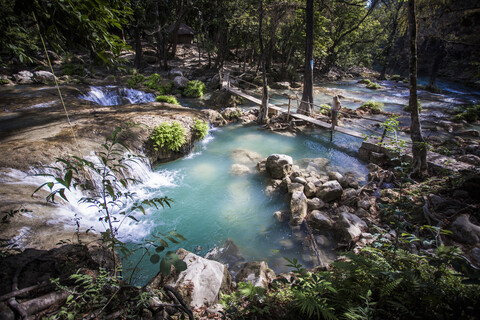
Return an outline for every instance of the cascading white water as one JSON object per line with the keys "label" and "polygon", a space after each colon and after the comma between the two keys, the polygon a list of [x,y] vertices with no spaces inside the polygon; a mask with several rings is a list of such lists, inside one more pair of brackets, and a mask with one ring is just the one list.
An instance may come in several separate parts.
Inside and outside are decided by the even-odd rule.
{"label": "cascading white water", "polygon": [[91,86],[89,92],[78,97],[85,100],[91,101],[103,106],[111,106],[127,104],[135,104],[151,102],[155,101],[155,95],[150,93],[146,93],[142,91],[134,89],[121,87],[111,86],[100,87],[98,86]]}

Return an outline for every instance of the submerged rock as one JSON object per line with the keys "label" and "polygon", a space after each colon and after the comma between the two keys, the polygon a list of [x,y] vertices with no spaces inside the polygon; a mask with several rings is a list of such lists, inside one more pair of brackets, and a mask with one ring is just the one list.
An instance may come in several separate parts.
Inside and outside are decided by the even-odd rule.
{"label": "submerged rock", "polygon": [[247,175],[251,173],[251,169],[245,165],[241,164],[234,164],[231,166],[230,173],[232,175],[241,176],[243,175]]}
{"label": "submerged rock", "polygon": [[238,148],[239,149],[233,149],[230,153],[230,158],[236,163],[252,166],[253,167],[263,159],[261,155],[258,153],[250,150]]}

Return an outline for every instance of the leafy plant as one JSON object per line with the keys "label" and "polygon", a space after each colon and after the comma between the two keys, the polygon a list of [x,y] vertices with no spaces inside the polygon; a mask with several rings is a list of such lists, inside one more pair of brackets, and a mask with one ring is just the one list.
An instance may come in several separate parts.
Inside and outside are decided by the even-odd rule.
{"label": "leafy plant", "polygon": [[362,111],[365,111],[370,113],[377,114],[384,108],[384,104],[380,102],[370,101],[363,103],[358,109]]}
{"label": "leafy plant", "polygon": [[87,75],[84,65],[77,63],[66,63],[61,66],[62,73],[65,75],[74,76],[79,76],[83,77]]}
{"label": "leafy plant", "polygon": [[165,122],[155,128],[151,138],[153,141],[155,151],[156,150],[164,148],[171,151],[179,151],[181,147],[185,144],[186,140],[186,134],[185,130],[180,123],[175,121],[171,123]]}
{"label": "leafy plant", "polygon": [[147,77],[146,78],[144,84],[147,87],[152,90],[158,91],[160,86],[160,81],[161,83],[162,78],[159,74],[155,73]]}
{"label": "leafy plant", "polygon": [[203,96],[204,92],[205,92],[206,88],[205,84],[202,81],[198,80],[192,80],[187,83],[185,88],[183,91],[183,95],[187,97],[197,98]]}
{"label": "leafy plant", "polygon": [[145,77],[143,74],[139,73],[138,73],[136,74],[135,74],[128,79],[126,84],[127,84],[128,87],[133,88],[137,87],[138,84],[143,82],[144,80],[145,82]]}
{"label": "leafy plant", "polygon": [[204,121],[199,119],[194,119],[193,131],[198,138],[198,139],[203,140],[206,136],[208,133],[208,126],[207,122]]}
{"label": "leafy plant", "polygon": [[396,74],[394,75],[393,75],[388,79],[391,81],[397,81],[397,82],[402,80],[403,79],[400,75]]}
{"label": "leafy plant", "polygon": [[176,105],[179,105],[179,103],[175,97],[173,96],[160,95],[156,97],[155,101],[160,102],[164,102]]}
{"label": "leafy plant", "polygon": [[371,82],[373,83],[367,84],[366,88],[373,90],[376,90],[381,88],[381,86],[379,84],[375,83]]}
{"label": "leafy plant", "polygon": [[9,83],[9,80],[7,79],[0,79],[0,85],[5,85]]}

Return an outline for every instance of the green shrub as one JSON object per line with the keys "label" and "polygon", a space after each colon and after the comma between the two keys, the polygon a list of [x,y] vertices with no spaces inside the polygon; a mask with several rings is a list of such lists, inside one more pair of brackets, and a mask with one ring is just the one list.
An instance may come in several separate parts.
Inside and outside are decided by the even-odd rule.
{"label": "green shrub", "polygon": [[206,90],[206,86],[205,85],[202,81],[198,80],[192,80],[187,83],[185,88],[183,91],[183,95],[187,97],[197,98],[202,96]]}
{"label": "green shrub", "polygon": [[171,93],[173,88],[173,81],[170,81],[165,84],[161,85],[158,86],[158,91],[160,95],[167,95]]}
{"label": "green shrub", "polygon": [[322,104],[319,109],[319,113],[326,116],[331,116],[331,106],[327,104]]}
{"label": "green shrub", "polygon": [[140,83],[141,83],[145,80],[145,76],[142,74],[136,74],[132,76],[127,80],[127,83],[126,83],[129,88],[134,88]]}
{"label": "green shrub", "polygon": [[0,85],[4,85],[9,83],[8,79],[0,79]]}
{"label": "green shrub", "polygon": [[155,101],[160,102],[164,102],[176,105],[180,105],[176,98],[174,96],[160,95],[156,97]]}
{"label": "green shrub", "polygon": [[365,84],[370,85],[372,82],[368,79],[361,79],[363,80],[359,80],[358,83],[361,84]]}
{"label": "green shrub", "polygon": [[461,111],[452,118],[455,121],[462,121],[464,120],[470,123],[475,122],[479,119],[480,111],[480,104],[479,104],[468,107],[465,110]]}
{"label": "green shrub", "polygon": [[208,133],[208,126],[207,122],[204,121],[199,119],[195,119],[194,122],[193,128],[194,134],[200,139],[198,140],[203,140]]}
{"label": "green shrub", "polygon": [[358,109],[362,111],[365,111],[370,113],[377,114],[384,108],[384,104],[380,102],[370,101],[363,103]]}
{"label": "green shrub", "polygon": [[151,138],[153,140],[154,148],[155,150],[162,149],[167,149],[173,151],[179,151],[182,145],[184,145],[186,141],[186,135],[185,130],[180,123],[176,122],[168,123],[165,122],[155,128]]}
{"label": "green shrub", "polygon": [[146,87],[152,90],[159,91],[160,86],[160,82],[162,79],[160,75],[156,73],[154,73],[146,78],[144,84]]}
{"label": "green shrub", "polygon": [[381,86],[379,84],[375,83],[373,83],[373,82],[369,84],[365,87],[372,90],[376,90],[381,88]]}
{"label": "green shrub", "polygon": [[74,63],[67,63],[61,66],[61,70],[64,76],[65,75],[74,76],[74,75],[83,77],[86,76],[86,72],[85,68],[82,64]]}
{"label": "green shrub", "polygon": [[392,75],[389,79],[389,80],[394,81],[401,81],[403,79],[400,75],[396,74],[394,75]]}

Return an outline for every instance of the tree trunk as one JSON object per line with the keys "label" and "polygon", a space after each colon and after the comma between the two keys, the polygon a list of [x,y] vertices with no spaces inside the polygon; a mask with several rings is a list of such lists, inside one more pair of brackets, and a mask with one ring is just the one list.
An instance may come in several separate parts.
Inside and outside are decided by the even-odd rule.
{"label": "tree trunk", "polygon": [[443,47],[440,42],[439,40],[434,40],[435,42],[434,47],[434,51],[436,52],[434,60],[431,68],[430,73],[429,83],[427,87],[427,90],[434,92],[438,91],[437,85],[436,84],[436,80],[438,72],[439,69],[442,61],[444,52],[443,51]]}
{"label": "tree trunk", "polygon": [[263,87],[262,106],[261,104],[258,117],[258,122],[265,125],[268,121],[268,101],[269,99],[267,82],[266,75],[266,69],[265,56],[263,44],[263,0],[260,0],[259,24],[259,41],[261,56],[262,73]]}
{"label": "tree trunk", "polygon": [[[161,27],[160,26],[160,22],[159,11],[158,2],[156,2],[155,7],[155,36],[157,48],[157,58],[159,63],[161,64],[162,60],[165,60],[165,43],[164,38],[162,35]],[[168,68],[166,63],[164,66],[166,71],[167,67]]]}
{"label": "tree trunk", "polygon": [[411,135],[413,159],[413,168],[412,175],[415,176],[421,177],[425,175],[427,170],[427,147],[424,139],[422,133],[421,125],[419,117],[419,113],[417,95],[417,30],[415,6],[415,0],[408,0],[408,14],[410,34],[410,63],[409,68],[410,78],[410,82],[409,86],[410,92],[409,106],[411,111]]}
{"label": "tree trunk", "polygon": [[135,23],[137,23],[134,28],[135,46],[135,55],[134,64],[135,68],[140,69],[143,67],[144,63],[143,57],[143,53],[141,41],[140,29],[138,26],[138,22]]}
{"label": "tree trunk", "polygon": [[301,104],[300,105],[297,112],[303,114],[310,116],[313,112],[313,29],[314,25],[313,16],[313,0],[307,0],[306,13],[306,38],[305,61],[305,66],[304,85]]}

